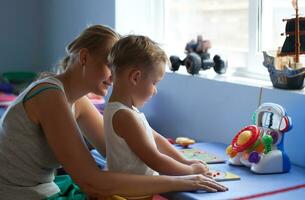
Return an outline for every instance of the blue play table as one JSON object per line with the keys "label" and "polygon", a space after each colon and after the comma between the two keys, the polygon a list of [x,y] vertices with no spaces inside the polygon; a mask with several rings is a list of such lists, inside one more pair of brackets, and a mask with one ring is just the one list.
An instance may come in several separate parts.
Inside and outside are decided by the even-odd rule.
{"label": "blue play table", "polygon": [[[241,180],[228,181],[220,182],[230,189],[226,192],[211,193],[207,193],[203,191],[191,192],[175,192],[164,194],[165,197],[176,200],[188,200],[207,199],[211,200],[228,199],[255,199],[253,198],[249,198],[250,195],[256,195],[264,193],[269,193],[259,197],[258,199],[278,200],[279,199],[300,199],[305,198],[305,169],[297,166],[293,165],[289,173],[279,174],[258,175],[251,172],[249,168],[245,167],[233,166],[224,163],[222,164],[215,164],[209,165],[211,169],[218,169],[228,171],[240,176]],[[224,158],[228,158],[225,152],[226,145],[217,143],[196,143],[190,147],[192,147],[204,150],[218,155]]]}

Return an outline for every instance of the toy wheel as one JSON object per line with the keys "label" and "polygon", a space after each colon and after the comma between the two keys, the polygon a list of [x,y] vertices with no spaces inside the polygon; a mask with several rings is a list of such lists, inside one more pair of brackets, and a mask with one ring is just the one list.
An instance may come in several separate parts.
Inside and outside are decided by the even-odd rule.
{"label": "toy wheel", "polygon": [[198,74],[200,69],[201,69],[201,60],[200,56],[195,53],[191,53],[185,58],[184,63],[185,65],[188,73],[193,74],[191,75]]}
{"label": "toy wheel", "polygon": [[170,56],[171,67],[170,68],[171,71],[177,71],[182,63],[182,62],[178,56]]}
{"label": "toy wheel", "polygon": [[215,55],[213,58],[214,63],[215,63],[214,67],[214,71],[219,74],[224,74],[226,72],[227,68],[227,62],[224,61],[224,59],[223,61],[219,55]]}

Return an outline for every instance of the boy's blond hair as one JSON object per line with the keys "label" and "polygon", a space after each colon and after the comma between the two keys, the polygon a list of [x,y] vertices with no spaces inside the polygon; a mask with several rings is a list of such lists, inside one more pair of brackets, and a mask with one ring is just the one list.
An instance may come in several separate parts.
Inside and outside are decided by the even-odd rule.
{"label": "boy's blond hair", "polygon": [[117,74],[131,67],[137,67],[142,68],[146,71],[153,69],[154,65],[162,63],[167,64],[168,62],[168,58],[166,54],[159,46],[159,45],[148,37],[139,35],[130,35],[122,38],[113,46],[108,56],[108,61],[110,64],[114,73]]}

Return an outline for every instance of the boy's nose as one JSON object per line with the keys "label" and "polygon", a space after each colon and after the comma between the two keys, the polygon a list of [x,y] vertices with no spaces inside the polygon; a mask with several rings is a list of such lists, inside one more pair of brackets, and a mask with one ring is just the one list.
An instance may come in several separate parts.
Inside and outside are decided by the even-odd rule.
{"label": "boy's nose", "polygon": [[111,74],[108,78],[108,79],[105,80],[105,81],[108,85],[112,85],[113,83],[113,78]]}
{"label": "boy's nose", "polygon": [[153,95],[156,95],[157,93],[157,88],[154,88],[154,92]]}
{"label": "boy's nose", "polygon": [[112,83],[113,83],[113,75],[111,74],[109,78],[109,82]]}

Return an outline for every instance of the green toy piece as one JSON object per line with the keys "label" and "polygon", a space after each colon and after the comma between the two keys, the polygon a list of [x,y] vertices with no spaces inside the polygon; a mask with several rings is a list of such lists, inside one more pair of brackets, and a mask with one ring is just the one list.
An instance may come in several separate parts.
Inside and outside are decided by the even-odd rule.
{"label": "green toy piece", "polygon": [[262,142],[265,147],[265,151],[264,152],[265,154],[269,153],[272,149],[273,140],[272,136],[268,135],[264,135],[262,138]]}

